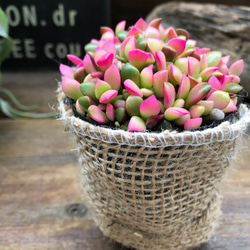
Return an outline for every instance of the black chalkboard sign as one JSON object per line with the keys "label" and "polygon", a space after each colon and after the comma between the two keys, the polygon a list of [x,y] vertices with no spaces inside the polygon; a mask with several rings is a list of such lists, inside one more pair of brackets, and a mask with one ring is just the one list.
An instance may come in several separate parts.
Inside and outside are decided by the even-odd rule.
{"label": "black chalkboard sign", "polygon": [[16,70],[21,69],[52,69],[58,67],[58,63],[67,63],[66,54],[73,54],[83,58],[84,52],[84,45],[89,42],[92,38],[100,39],[100,26],[109,26],[109,0],[63,0],[59,1],[55,0],[46,1],[42,0],[0,0],[0,5],[7,16],[10,26],[10,35],[13,39],[15,45],[12,53],[2,66],[5,68]]}

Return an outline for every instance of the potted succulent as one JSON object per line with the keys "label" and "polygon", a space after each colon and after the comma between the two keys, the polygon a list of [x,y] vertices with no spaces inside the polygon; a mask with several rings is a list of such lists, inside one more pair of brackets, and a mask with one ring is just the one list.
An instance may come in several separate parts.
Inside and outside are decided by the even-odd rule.
{"label": "potted succulent", "polygon": [[243,132],[249,121],[249,110],[240,100],[242,89],[239,77],[243,70],[244,63],[241,59],[228,67],[229,56],[222,56],[221,52],[197,47],[196,42],[190,39],[188,32],[182,29],[164,28],[158,18],[147,24],[141,17],[130,29],[125,30],[126,21],[122,21],[116,26],[115,31],[107,27],[102,27],[100,40],[93,39],[85,48],[86,53],[83,60],[71,54],[67,57],[76,66],[59,65],[62,77],[58,95],[61,118],[75,137],[78,147],[84,198],[93,214],[97,224],[105,235],[125,245],[140,249],[183,249],[193,247],[207,240],[213,233],[220,211],[220,201],[219,194],[221,180],[231,163]]}

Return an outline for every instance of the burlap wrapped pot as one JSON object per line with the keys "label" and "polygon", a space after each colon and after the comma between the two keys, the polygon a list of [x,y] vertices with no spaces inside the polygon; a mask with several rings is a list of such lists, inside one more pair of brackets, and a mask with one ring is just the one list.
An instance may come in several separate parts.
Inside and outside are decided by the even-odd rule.
{"label": "burlap wrapped pot", "polygon": [[219,195],[221,181],[231,163],[240,144],[241,135],[249,122],[249,111],[245,105],[240,106],[238,114],[233,123],[225,122],[214,128],[201,131],[179,133],[166,131],[161,133],[136,133],[111,129],[93,125],[74,116],[70,107],[65,104],[65,96],[59,88],[58,100],[61,118],[70,132],[74,135],[77,145],[81,170],[82,190],[83,198],[92,214],[96,223],[105,235],[125,245],[139,249],[174,250],[181,249],[188,249],[208,240],[213,233],[220,211],[220,202]]}

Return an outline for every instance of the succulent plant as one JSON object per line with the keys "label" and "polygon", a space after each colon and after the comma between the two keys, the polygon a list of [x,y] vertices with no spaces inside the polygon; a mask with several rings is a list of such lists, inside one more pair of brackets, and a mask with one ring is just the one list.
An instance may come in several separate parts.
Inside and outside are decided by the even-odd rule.
{"label": "succulent plant", "polygon": [[244,64],[243,60],[236,61],[228,68],[229,56],[224,56],[218,51],[212,51],[208,48],[200,48],[196,46],[196,41],[190,39],[188,32],[182,29],[164,28],[161,23],[161,19],[155,19],[148,24],[141,18],[129,29],[125,31],[126,21],[119,22],[114,31],[108,27],[102,27],[100,40],[92,39],[85,47],[86,53],[83,60],[73,55],[68,55],[68,59],[76,66],[72,67],[61,64],[60,69],[62,76],[62,89],[65,95],[74,100],[77,112],[101,124],[108,124],[112,123],[117,127],[131,131],[144,131],[156,128],[165,129],[171,129],[172,125],[180,126],[185,130],[191,130],[200,127],[203,121],[214,119],[223,119],[226,113],[237,111],[237,95],[242,89],[239,77],[243,70]]}

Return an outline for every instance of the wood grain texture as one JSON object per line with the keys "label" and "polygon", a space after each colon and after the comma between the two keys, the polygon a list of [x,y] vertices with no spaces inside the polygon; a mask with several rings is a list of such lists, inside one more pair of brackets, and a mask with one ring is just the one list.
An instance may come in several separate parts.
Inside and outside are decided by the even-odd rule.
{"label": "wood grain texture", "polygon": [[[75,204],[85,205],[80,196],[79,171],[76,154],[74,150],[75,145],[69,135],[64,132],[62,123],[56,119],[34,120],[11,120],[1,118],[0,123],[0,250],[29,250],[60,249],[73,250],[77,249],[90,250],[110,250],[127,249],[103,236],[92,220],[90,210],[80,216],[68,213],[68,206]],[[250,170],[249,166],[250,158],[249,149],[243,148],[238,155],[240,160],[234,167],[236,171],[230,171],[224,182],[222,207],[223,213],[220,225],[212,239],[195,250],[204,250],[224,249],[229,250],[243,250],[250,249]],[[54,72],[49,72],[38,75],[28,73],[4,74],[4,85],[8,85],[24,104],[33,104],[34,100],[44,103],[40,110],[48,112],[49,107],[47,103],[56,103],[55,92],[57,85]],[[30,89],[34,89],[32,98],[26,94]],[[250,140],[246,140],[245,146],[250,146]],[[48,84],[43,85],[45,78]],[[26,83],[24,79],[31,79]],[[37,87],[40,91],[35,91]],[[23,94],[20,94],[22,88]]]}

